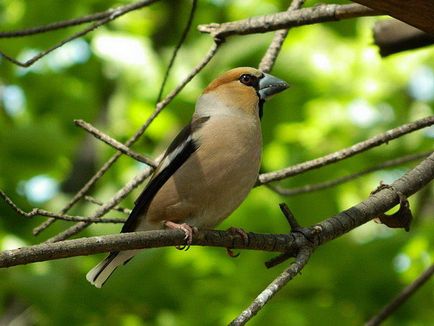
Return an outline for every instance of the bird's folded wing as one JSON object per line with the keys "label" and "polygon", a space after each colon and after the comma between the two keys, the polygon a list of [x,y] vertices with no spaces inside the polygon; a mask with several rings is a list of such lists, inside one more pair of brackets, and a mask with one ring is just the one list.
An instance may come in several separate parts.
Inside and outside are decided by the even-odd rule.
{"label": "bird's folded wing", "polygon": [[199,148],[200,144],[194,134],[205,124],[209,117],[201,117],[193,121],[183,129],[181,131],[169,146],[164,156],[159,165],[156,169],[150,181],[136,201],[133,209],[124,225],[121,232],[133,232],[136,228],[140,216],[144,215],[150,203],[160,189],[166,182],[187,160],[195,151]]}

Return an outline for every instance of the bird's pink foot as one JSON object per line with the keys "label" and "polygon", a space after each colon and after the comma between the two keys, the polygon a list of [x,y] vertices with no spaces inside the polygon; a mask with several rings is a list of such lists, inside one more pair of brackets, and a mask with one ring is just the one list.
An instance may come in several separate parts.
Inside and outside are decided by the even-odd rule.
{"label": "bird's pink foot", "polygon": [[182,246],[176,246],[177,249],[181,250],[186,249],[184,250],[188,250],[192,242],[193,234],[198,229],[185,223],[180,224],[170,221],[164,221],[163,224],[166,227],[170,229],[178,229],[183,231],[185,235],[184,239],[186,242],[186,244]]}

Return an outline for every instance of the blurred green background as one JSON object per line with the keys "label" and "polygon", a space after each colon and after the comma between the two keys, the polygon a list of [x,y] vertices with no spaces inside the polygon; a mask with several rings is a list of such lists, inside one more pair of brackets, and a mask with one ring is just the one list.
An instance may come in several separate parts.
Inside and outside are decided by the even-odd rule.
{"label": "blurred green background", "polygon": [[[147,8],[133,12],[79,39],[65,45],[26,70],[0,59],[0,188],[23,208],[40,207],[57,212],[85,182],[115,151],[95,140],[73,124],[73,119],[84,119],[120,141],[126,141],[152,113],[165,69],[187,19],[192,2],[173,0],[159,2]],[[433,114],[434,94],[434,48],[427,48],[382,59],[373,43],[371,28],[379,17],[305,26],[291,31],[272,73],[290,83],[292,88],[266,103],[263,121],[264,148],[263,171],[270,171],[312,159],[343,148],[407,122]],[[35,325],[223,325],[233,319],[285,266],[267,270],[262,263],[274,254],[243,251],[238,259],[229,259],[224,249],[192,247],[187,253],[171,248],[148,250],[117,271],[102,290],[95,289],[86,282],[84,276],[104,255],[79,257],[0,270],[0,320]],[[292,281],[251,321],[252,325],[360,325],[431,264],[434,256],[433,184],[410,199],[416,217],[410,233],[393,229],[371,222],[317,250],[301,275]],[[389,183],[403,174],[414,163],[375,173],[328,190],[287,198],[275,194],[265,187],[255,188],[238,210],[218,228],[237,226],[249,231],[268,233],[288,232],[288,226],[277,205],[285,200],[303,225],[311,225],[365,199],[381,180]],[[189,121],[196,99],[204,87],[221,72],[237,66],[257,66],[273,36],[269,33],[229,38],[212,62],[195,78],[157,119],[133,149],[154,158],[160,154],[180,128]],[[211,38],[196,31],[197,24],[228,21],[285,10],[289,1],[217,0],[200,0],[191,31],[180,52],[166,87],[166,93],[175,87],[202,58],[212,43]],[[79,1],[27,0],[1,0],[0,5],[0,31],[13,30],[81,16],[131,2],[104,0]],[[281,186],[294,187],[327,180],[359,171],[388,159],[432,149],[434,130],[428,127],[348,160],[283,181]],[[0,201],[0,246],[2,250],[41,242],[71,225],[59,221],[35,239],[31,230],[45,219],[25,220]],[[434,325],[434,284],[431,280],[387,321],[385,325]],[[73,28],[24,38],[0,39],[0,49],[22,61],[80,29]],[[123,156],[92,190],[92,196],[105,201],[142,169],[143,165]],[[93,225],[79,236],[118,233],[120,225]],[[72,214],[89,215],[97,208],[92,204],[82,202],[70,210]],[[139,189],[122,202],[122,206],[131,207]],[[121,216],[114,211],[107,216]]]}

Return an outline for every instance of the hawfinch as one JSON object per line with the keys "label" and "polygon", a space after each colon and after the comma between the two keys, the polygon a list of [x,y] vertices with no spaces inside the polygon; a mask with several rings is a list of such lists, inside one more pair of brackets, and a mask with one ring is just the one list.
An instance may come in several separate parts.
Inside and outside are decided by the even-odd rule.
{"label": "hawfinch", "polygon": [[[260,166],[262,143],[260,119],[261,119],[264,101],[271,96],[284,90],[288,87],[287,83],[277,78],[250,67],[239,67],[226,72],[212,82],[198,99],[191,123],[182,130],[170,145],[146,187],[136,201],[133,209],[122,229],[122,232],[144,231],[160,229],[164,227],[181,229],[185,232],[187,244],[191,244],[192,228],[212,228],[226,218],[240,205],[256,182]],[[139,250],[111,252],[108,257],[91,270],[85,278],[99,289],[118,266],[129,261]]]}

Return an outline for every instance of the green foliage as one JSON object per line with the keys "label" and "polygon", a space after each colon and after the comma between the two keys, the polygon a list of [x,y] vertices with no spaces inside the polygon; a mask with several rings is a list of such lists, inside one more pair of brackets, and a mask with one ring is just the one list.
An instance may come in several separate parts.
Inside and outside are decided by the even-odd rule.
{"label": "green foliage", "polygon": [[[67,179],[76,191],[87,180],[79,178],[88,168],[91,176],[115,151],[92,139],[73,124],[73,119],[85,119],[122,142],[127,140],[152,112],[167,63],[187,18],[190,1],[165,1],[127,15],[52,53],[30,68],[24,69],[0,60],[0,187],[25,209],[36,206],[55,211],[60,209],[73,194],[64,187]],[[291,83],[291,88],[266,104],[263,122],[264,148],[263,171],[271,171],[324,155],[418,118],[433,114],[434,50],[427,48],[381,59],[372,43],[371,28],[377,17],[302,27],[291,31],[272,73]],[[172,248],[148,250],[117,271],[103,289],[97,290],[85,282],[84,275],[102,256],[80,257],[0,270],[0,315],[7,316],[16,302],[24,311],[21,316],[38,325],[222,325],[235,317],[285,266],[266,270],[262,263],[272,254],[259,252],[242,252],[239,259],[229,259],[223,249],[194,247],[185,253]],[[318,249],[302,274],[295,279],[252,321],[251,325],[360,325],[433,262],[434,252],[432,186],[410,200],[417,217],[411,232],[388,229],[372,222]],[[289,230],[277,204],[285,200],[303,225],[311,225],[365,199],[381,180],[389,182],[401,175],[410,165],[375,173],[334,188],[284,199],[264,187],[254,189],[245,202],[221,227],[238,226],[250,231],[282,233]],[[193,80],[160,116],[133,149],[156,158],[191,115],[195,100],[205,86],[221,72],[236,66],[257,66],[272,38],[272,33],[230,38],[207,68]],[[0,3],[0,30],[11,30],[76,17],[123,4],[130,1],[44,1],[6,0]],[[433,128],[411,134],[351,159],[283,181],[282,186],[294,187],[327,180],[359,171],[385,160],[433,148]],[[199,2],[194,24],[229,21],[284,10],[287,1],[235,1],[208,0]],[[31,229],[44,219],[30,221],[16,215],[1,201],[0,206],[0,248],[5,249],[40,242],[70,225],[58,222],[38,238],[31,236]],[[385,325],[425,325],[434,323],[434,285],[431,281],[394,315]],[[166,87],[166,95],[201,59],[212,42],[208,35],[202,35],[193,28],[180,52]],[[19,59],[28,58],[30,53],[45,49],[80,28],[74,28],[30,37],[0,40],[0,49]],[[121,158],[93,190],[93,196],[103,201],[108,199],[143,167],[128,158]],[[119,226],[94,225],[81,235],[117,233]],[[36,176],[44,176],[49,184],[39,190],[28,184]],[[96,207],[83,202],[70,212],[87,215]],[[79,154],[86,141],[91,141],[92,154]],[[128,197],[122,205],[130,208],[139,190]],[[420,95],[424,87],[431,87],[431,95]]]}

